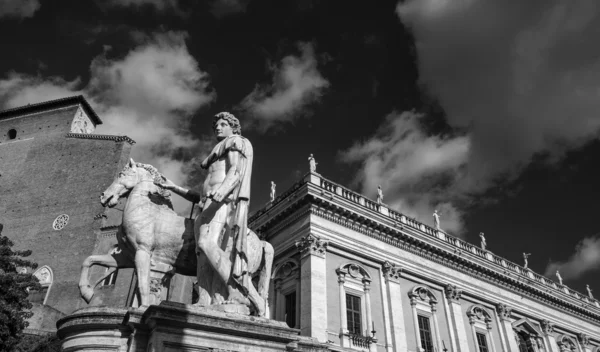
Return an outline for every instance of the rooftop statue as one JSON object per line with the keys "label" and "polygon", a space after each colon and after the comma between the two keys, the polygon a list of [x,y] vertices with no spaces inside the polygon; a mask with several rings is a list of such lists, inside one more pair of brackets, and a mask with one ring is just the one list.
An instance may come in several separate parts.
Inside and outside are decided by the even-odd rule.
{"label": "rooftop statue", "polygon": [[[270,274],[273,257],[273,248],[269,243],[259,240],[255,233],[247,228],[247,219],[252,161],[252,147],[249,141],[240,135],[241,128],[237,119],[229,113],[221,113],[215,116],[213,126],[219,142],[200,166],[209,170],[204,184],[202,195],[176,185],[162,175],[152,166],[131,161],[101,196],[101,203],[106,206],[115,206],[121,196],[129,195],[123,213],[123,222],[117,234],[118,250],[106,255],[89,256],[84,262],[79,285],[83,298],[89,303],[94,293],[88,278],[89,266],[102,265],[113,269],[107,276],[116,268],[136,268],[141,305],[149,305],[149,285],[150,261],[172,265],[175,272],[187,275],[198,275],[199,305],[234,304],[244,306],[256,315],[263,316],[265,312]],[[199,202],[201,211],[195,220],[194,229],[194,238],[186,238],[185,218],[179,216],[173,211],[168,189],[195,203]],[[259,275],[258,291],[252,283],[251,277]]]}
{"label": "rooftop statue", "polygon": [[588,284],[586,284],[586,288],[589,298],[594,298],[592,293],[592,289],[590,288]]}
{"label": "rooftop statue", "polygon": [[439,215],[437,210],[435,210],[433,214],[434,224],[434,225],[437,230],[441,230],[440,225],[440,215]]}
{"label": "rooftop statue", "polygon": [[556,276],[559,281],[559,284],[562,285],[563,285],[563,280],[559,272],[559,270],[556,271]]}
{"label": "rooftop statue", "polygon": [[528,257],[532,254],[530,253],[525,253],[524,251],[523,255],[524,263],[523,267],[524,269],[528,269]]}
{"label": "rooftop statue", "polygon": [[381,185],[378,185],[377,194],[377,203],[382,204],[383,202],[383,198],[384,198],[382,190]]}
{"label": "rooftop statue", "polygon": [[308,157],[309,163],[309,168],[310,172],[316,173],[316,167],[318,164],[313,156],[313,154],[310,154],[309,159]]}
{"label": "rooftop statue", "polygon": [[487,244],[484,233],[482,232],[480,232],[479,237],[480,235],[481,243],[481,247],[483,250],[487,250],[486,247],[487,249]]}
{"label": "rooftop statue", "polygon": [[275,200],[276,194],[276,185],[272,180],[271,182],[270,199],[271,203],[272,202]]}

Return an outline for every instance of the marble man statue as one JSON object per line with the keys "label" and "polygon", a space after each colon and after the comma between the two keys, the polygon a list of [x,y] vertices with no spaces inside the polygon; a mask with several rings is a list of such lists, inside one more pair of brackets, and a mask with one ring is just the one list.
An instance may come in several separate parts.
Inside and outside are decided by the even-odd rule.
{"label": "marble man statue", "polygon": [[[170,190],[193,202],[199,202],[202,210],[195,221],[195,232],[198,260],[197,274],[198,278],[199,305],[215,304],[215,297],[210,297],[217,289],[214,285],[221,284],[226,286],[227,299],[217,303],[245,305],[254,308],[260,316],[264,315],[265,305],[264,299],[257,293],[248,272],[247,224],[253,156],[253,149],[249,140],[241,136],[241,127],[237,117],[227,112],[221,112],[214,117],[213,126],[218,142],[206,159],[201,163],[201,167],[208,170],[201,196],[194,192],[178,186],[167,180],[159,186]],[[220,237],[224,229],[229,230],[229,238],[233,238],[233,245],[231,254],[221,248]],[[215,274],[217,278],[216,283],[212,280]]]}
{"label": "marble man statue", "polygon": [[530,253],[525,253],[524,251],[523,255],[524,263],[524,269],[527,269],[528,267],[528,257],[532,254]]}
{"label": "marble man statue", "polygon": [[559,270],[556,271],[556,276],[558,280],[560,285],[563,285],[563,280],[559,272]]}
{"label": "marble man statue", "polygon": [[593,298],[592,299],[594,298],[592,293],[592,289],[590,288],[588,284],[586,284],[586,288],[589,298]]}
{"label": "marble man statue", "polygon": [[481,248],[484,250],[486,250],[487,245],[484,233],[482,232],[480,232],[479,237],[480,235],[481,243]]}
{"label": "marble man statue", "polygon": [[309,162],[309,166],[310,172],[316,172],[316,167],[318,164],[313,156],[313,154],[310,154],[309,159],[308,157]]}
{"label": "marble man statue", "polygon": [[383,202],[383,198],[384,198],[382,190],[381,185],[378,185],[377,194],[377,203],[382,204]]}
{"label": "marble man statue", "polygon": [[439,215],[437,210],[435,210],[433,214],[434,221],[434,225],[437,230],[441,230],[440,225],[440,215]]}
{"label": "marble man statue", "polygon": [[275,199],[276,195],[276,185],[272,180],[271,183],[270,200],[272,203]]}

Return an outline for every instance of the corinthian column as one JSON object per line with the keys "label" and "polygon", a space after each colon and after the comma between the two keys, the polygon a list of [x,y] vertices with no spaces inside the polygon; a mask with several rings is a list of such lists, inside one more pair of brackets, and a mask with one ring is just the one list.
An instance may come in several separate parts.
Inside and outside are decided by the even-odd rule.
{"label": "corinthian column", "polygon": [[329,241],[323,240],[313,234],[309,234],[296,242],[296,246],[300,251],[301,255],[300,272],[300,283],[301,291],[300,295],[301,305],[300,327],[302,335],[316,338],[321,342],[325,342],[328,340],[327,333],[327,303],[326,280],[326,249]]}

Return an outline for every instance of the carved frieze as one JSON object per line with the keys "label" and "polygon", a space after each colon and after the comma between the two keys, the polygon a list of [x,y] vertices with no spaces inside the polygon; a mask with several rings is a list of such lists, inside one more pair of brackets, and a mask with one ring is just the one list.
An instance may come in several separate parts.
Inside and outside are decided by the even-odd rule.
{"label": "carved frieze", "polygon": [[311,255],[315,255],[324,258],[326,253],[326,251],[329,241],[320,239],[319,237],[312,234],[307,235],[295,243],[296,247],[300,250],[302,256]]}
{"label": "carved frieze", "polygon": [[462,294],[462,290],[458,289],[455,285],[449,284],[447,284],[444,289],[445,294],[447,299],[451,301],[452,302],[460,303],[460,299]]}
{"label": "carved frieze", "polygon": [[388,281],[399,282],[399,281],[401,274],[402,269],[394,264],[387,261],[383,264],[382,269],[385,280]]}

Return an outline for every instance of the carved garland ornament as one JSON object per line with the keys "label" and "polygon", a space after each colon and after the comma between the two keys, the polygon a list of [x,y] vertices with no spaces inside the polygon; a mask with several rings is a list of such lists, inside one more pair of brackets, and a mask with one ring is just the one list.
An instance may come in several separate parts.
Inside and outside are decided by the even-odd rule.
{"label": "carved garland ornament", "polygon": [[390,280],[393,281],[398,282],[400,278],[402,269],[394,264],[387,261],[383,264],[382,270],[383,268],[383,273],[386,280]]}
{"label": "carved garland ornament", "polygon": [[553,332],[554,332],[554,326],[551,322],[547,320],[542,320],[541,323],[542,330],[545,335],[547,335]]}
{"label": "carved garland ornament", "polygon": [[444,291],[447,299],[453,302],[460,302],[460,299],[462,294],[462,290],[458,289],[455,285],[449,284],[445,286]]}
{"label": "carved garland ornament", "polygon": [[58,231],[61,230],[67,225],[69,220],[69,216],[65,214],[61,214],[63,215],[59,215],[54,221],[52,226],[54,228],[53,229]]}
{"label": "carved garland ornament", "polygon": [[508,306],[504,304],[500,303],[496,305],[496,310],[501,320],[505,320],[510,319],[511,314],[512,310],[513,309]]}

